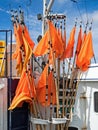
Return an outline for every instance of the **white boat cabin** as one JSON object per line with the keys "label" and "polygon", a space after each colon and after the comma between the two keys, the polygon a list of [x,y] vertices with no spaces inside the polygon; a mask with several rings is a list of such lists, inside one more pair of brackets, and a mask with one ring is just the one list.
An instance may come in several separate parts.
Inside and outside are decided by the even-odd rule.
{"label": "white boat cabin", "polygon": [[80,81],[77,92],[75,104],[74,111],[70,125],[70,130],[97,130],[98,128],[98,64],[92,64],[89,68],[87,72],[84,72],[80,80]]}

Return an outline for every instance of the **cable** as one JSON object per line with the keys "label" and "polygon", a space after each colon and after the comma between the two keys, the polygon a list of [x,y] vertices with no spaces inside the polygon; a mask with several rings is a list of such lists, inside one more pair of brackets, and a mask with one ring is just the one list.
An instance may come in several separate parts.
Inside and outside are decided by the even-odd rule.
{"label": "cable", "polygon": [[84,21],[83,20],[82,15],[78,6],[78,1],[74,0],[70,0],[76,4],[80,17],[84,27],[85,27]]}
{"label": "cable", "polygon": [[82,15],[78,6],[78,5],[77,1],[76,4],[80,17],[84,27],[85,27],[84,21],[82,17]]}
{"label": "cable", "polygon": [[84,0],[85,4],[84,2],[86,11],[87,22],[88,24],[88,14],[87,7],[86,0]]}
{"label": "cable", "polygon": [[27,6],[30,6],[32,2],[32,0],[29,0],[28,4],[27,2]]}

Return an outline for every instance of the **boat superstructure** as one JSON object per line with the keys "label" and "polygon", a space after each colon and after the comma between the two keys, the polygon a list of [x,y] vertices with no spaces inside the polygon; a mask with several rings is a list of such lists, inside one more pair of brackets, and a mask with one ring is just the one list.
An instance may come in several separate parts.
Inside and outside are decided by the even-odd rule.
{"label": "boat superstructure", "polygon": [[72,121],[70,125],[73,127],[74,127],[78,130],[92,130],[97,129],[97,123],[98,117],[97,113],[98,109],[97,110],[98,103],[97,105],[98,91],[97,87],[98,81],[98,76],[97,74],[98,64],[92,64],[89,68],[87,72],[83,73],[83,75],[82,75],[80,83],[78,87],[76,99],[74,110],[73,116],[72,117]]}

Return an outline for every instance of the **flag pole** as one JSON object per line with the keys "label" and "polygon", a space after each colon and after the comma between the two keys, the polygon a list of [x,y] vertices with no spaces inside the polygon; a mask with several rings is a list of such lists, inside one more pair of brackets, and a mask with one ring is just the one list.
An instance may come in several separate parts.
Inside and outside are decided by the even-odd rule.
{"label": "flag pole", "polygon": [[[31,82],[30,79],[32,80],[32,75],[30,65],[30,58],[27,65],[28,65],[26,68],[26,75],[28,79],[28,86],[30,93],[31,98],[32,96],[30,85],[33,84],[29,82]],[[37,112],[38,114],[38,111],[37,106],[35,105],[37,105],[35,100],[36,99],[32,98],[32,106],[30,106],[30,113],[31,115],[33,111],[34,116],[37,118],[38,116]],[[24,33],[24,24],[25,26],[24,19],[24,15],[23,17],[24,13],[20,10],[20,23],[23,27],[23,32],[21,33]],[[23,45],[21,49],[23,53],[23,57],[25,60],[25,56],[24,47]],[[36,126],[38,130],[41,130],[41,126],[39,125]],[[29,72],[29,76],[28,74]],[[25,66],[24,65],[24,67],[25,67]]]}
{"label": "flag pole", "polygon": [[[73,84],[74,75],[73,75],[73,67],[74,67],[74,64],[72,65],[72,67],[71,67],[71,74],[70,75],[71,75],[70,79],[68,79],[68,76],[66,81],[66,89],[68,89],[66,94],[66,114],[71,112],[69,111],[69,104],[70,104],[70,96],[72,96],[70,94],[72,90],[72,84]],[[77,21],[75,21],[75,28],[77,24]],[[70,69],[69,67],[70,67],[70,64],[69,65],[68,69]],[[70,58],[70,63],[71,63],[71,58]],[[69,72],[67,76],[69,75]],[[76,19],[77,20],[77,19]],[[73,61],[74,62],[74,61]],[[67,116],[67,115],[66,115]],[[68,117],[69,118],[69,117]]]}
{"label": "flag pole", "polygon": [[[82,74],[79,70],[78,76],[77,74],[77,78],[76,81],[77,79],[75,87],[76,91],[72,93],[74,93],[74,99],[72,100],[70,109],[69,118],[70,120],[71,118],[71,111],[74,104],[74,100],[76,96],[78,87],[79,85],[80,79]],[[68,130],[69,125],[70,121],[69,119],[67,122],[66,121],[65,129]]]}
{"label": "flag pole", "polygon": [[[76,61],[76,56],[78,52],[77,52],[78,51],[77,48],[79,43],[78,43],[79,41],[77,42],[76,51],[75,51],[74,59],[73,59],[73,64],[72,64],[72,73],[71,73],[71,79],[70,80],[72,80],[70,81],[70,85],[72,89],[72,93],[71,93],[71,99],[70,99],[70,103],[69,103],[69,110],[71,106],[71,103],[73,99],[73,95],[74,95],[74,89],[75,89],[75,81],[74,80],[77,75],[77,68],[75,69],[74,65],[75,65],[75,61]],[[82,25],[81,24],[82,24],[82,22],[80,22],[80,29],[82,28]],[[78,41],[80,37],[80,35],[78,35]],[[81,33],[79,32],[79,34]],[[81,31],[81,30],[80,30]],[[82,40],[82,39],[81,39]],[[82,42],[82,41],[81,41]],[[81,44],[82,44],[82,43]]]}
{"label": "flag pole", "polygon": [[[65,116],[69,116],[67,115],[68,113],[69,101],[70,93],[71,87],[70,89],[71,85],[70,87],[72,80],[71,82],[71,78],[69,81],[69,77],[70,71],[73,71],[71,69],[73,68],[70,68],[71,60],[71,58],[69,58],[68,66],[68,70],[66,76],[65,90],[64,93],[64,98],[63,102],[65,103],[66,102],[65,106],[66,104],[65,115]],[[76,26],[76,21],[75,23],[75,28]]]}
{"label": "flag pole", "polygon": [[[62,111],[62,115],[64,118],[65,108],[65,60],[63,58],[63,98],[62,104],[63,106]],[[64,50],[65,52],[66,44],[66,35],[65,30],[66,32],[66,27],[65,27],[66,25],[65,21],[66,23],[66,19],[64,17],[64,35],[63,33],[64,37],[64,44],[65,42]]]}
{"label": "flag pole", "polygon": [[[60,56],[58,56],[57,61],[57,75],[58,79],[57,77],[58,83],[57,81],[58,85],[58,92],[60,88]],[[62,20],[60,23],[60,28],[61,38],[62,36]],[[60,109],[59,111],[59,115],[61,115]],[[58,95],[59,97],[59,94]]]}

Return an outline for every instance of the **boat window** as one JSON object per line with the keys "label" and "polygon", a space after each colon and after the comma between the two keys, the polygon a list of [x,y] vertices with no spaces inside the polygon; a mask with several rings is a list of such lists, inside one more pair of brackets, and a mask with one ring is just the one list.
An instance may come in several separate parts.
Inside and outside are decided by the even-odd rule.
{"label": "boat window", "polygon": [[97,112],[98,112],[98,92],[94,92],[94,111]]}
{"label": "boat window", "polygon": [[78,128],[74,127],[69,127],[68,130],[78,130]]}

